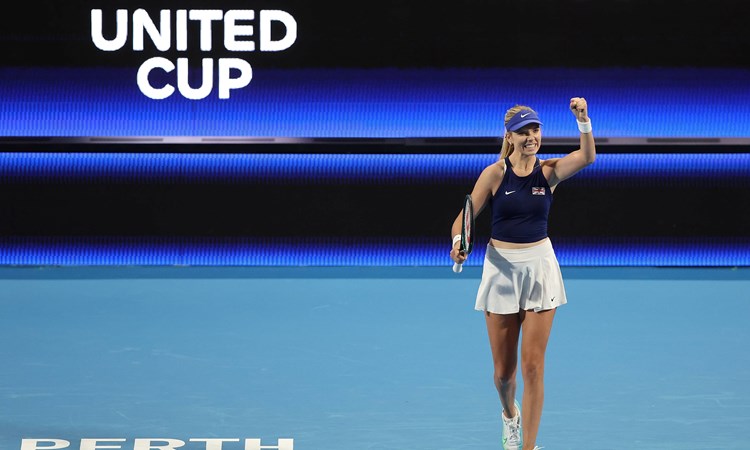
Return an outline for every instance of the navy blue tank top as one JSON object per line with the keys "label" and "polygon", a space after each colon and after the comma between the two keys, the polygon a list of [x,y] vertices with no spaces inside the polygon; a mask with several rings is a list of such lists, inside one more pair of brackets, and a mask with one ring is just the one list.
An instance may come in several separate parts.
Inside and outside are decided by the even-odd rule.
{"label": "navy blue tank top", "polygon": [[491,238],[503,241],[517,243],[526,243],[535,242],[547,237],[547,230],[549,211],[553,200],[551,190],[542,170],[540,162],[537,157],[533,170],[528,176],[522,177],[516,175],[513,170],[509,158],[505,158],[506,169],[500,186],[491,200],[492,220]]}

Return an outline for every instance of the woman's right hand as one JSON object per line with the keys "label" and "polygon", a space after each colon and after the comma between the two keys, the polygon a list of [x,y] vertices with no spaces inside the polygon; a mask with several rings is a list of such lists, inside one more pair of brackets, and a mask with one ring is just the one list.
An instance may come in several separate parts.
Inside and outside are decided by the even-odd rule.
{"label": "woman's right hand", "polygon": [[462,264],[466,261],[467,257],[466,253],[465,252],[460,250],[460,243],[457,243],[452,249],[450,254],[451,258],[454,262],[458,264]]}

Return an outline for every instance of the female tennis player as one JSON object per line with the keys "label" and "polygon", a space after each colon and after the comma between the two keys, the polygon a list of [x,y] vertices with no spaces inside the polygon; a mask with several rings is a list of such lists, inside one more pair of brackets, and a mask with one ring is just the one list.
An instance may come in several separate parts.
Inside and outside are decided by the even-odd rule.
{"label": "female tennis player", "polygon": [[[586,99],[577,97],[570,99],[569,107],[577,121],[580,134],[580,148],[563,157],[540,160],[537,156],[542,140],[542,123],[534,110],[526,106],[517,105],[507,110],[504,121],[506,129],[498,161],[487,167],[479,175],[471,194],[476,217],[489,204],[492,216],[491,238],[487,246],[482,275],[474,308],[484,312],[494,366],[494,382],[500,398],[503,427],[502,440],[504,450],[529,450],[541,448],[535,445],[541,419],[544,396],[544,375],[545,353],[556,309],[567,302],[561,271],[547,231],[552,195],[557,185],[594,162],[596,151]],[[453,246],[450,255],[455,263],[463,264],[467,256],[459,247],[462,217],[460,212],[452,226]],[[521,408],[516,399],[516,373],[519,340],[521,343],[521,374],[524,384]]]}

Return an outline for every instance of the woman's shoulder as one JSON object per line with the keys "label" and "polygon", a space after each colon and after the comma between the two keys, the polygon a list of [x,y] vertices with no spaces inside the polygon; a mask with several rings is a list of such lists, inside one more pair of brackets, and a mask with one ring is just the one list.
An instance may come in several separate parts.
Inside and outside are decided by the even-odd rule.
{"label": "woman's shoulder", "polygon": [[505,163],[501,161],[497,161],[485,167],[477,181],[477,186],[487,190],[489,192],[494,192],[501,183],[505,172]]}
{"label": "woman's shoulder", "polygon": [[496,177],[502,177],[505,171],[506,165],[504,159],[499,159],[499,160],[489,165],[485,168],[483,172],[491,176]]}
{"label": "woman's shoulder", "polygon": [[490,165],[489,164],[488,168],[492,168],[494,170],[504,171],[506,167],[506,164],[505,159],[499,158],[499,159]]}

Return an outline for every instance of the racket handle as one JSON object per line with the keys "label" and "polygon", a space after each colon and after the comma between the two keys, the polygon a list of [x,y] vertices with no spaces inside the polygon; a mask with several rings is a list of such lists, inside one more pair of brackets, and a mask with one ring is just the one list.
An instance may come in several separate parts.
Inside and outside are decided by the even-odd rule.
{"label": "racket handle", "polygon": [[453,271],[456,273],[460,273],[462,270],[462,264],[456,263],[454,263],[453,267]]}

